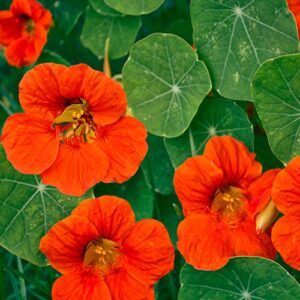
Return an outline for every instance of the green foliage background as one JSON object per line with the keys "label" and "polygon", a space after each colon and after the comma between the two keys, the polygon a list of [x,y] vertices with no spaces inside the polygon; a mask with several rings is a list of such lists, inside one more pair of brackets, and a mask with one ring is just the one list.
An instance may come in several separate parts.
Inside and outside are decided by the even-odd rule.
{"label": "green foliage background", "polygon": [[[175,168],[190,156],[200,154],[209,138],[215,135],[231,135],[242,141],[253,151],[266,170],[284,166],[293,156],[300,155],[299,117],[300,105],[300,80],[299,76],[300,56],[298,49],[299,43],[293,16],[289,14],[284,0],[193,0],[190,12],[190,0],[144,0],[143,9],[133,2],[124,6],[125,1],[111,0],[39,0],[54,15],[54,24],[50,31],[47,45],[37,63],[54,62],[67,65],[85,63],[98,70],[102,70],[106,38],[110,39],[109,53],[113,76],[123,74],[123,81],[133,115],[143,121],[148,131],[149,152],[136,175],[123,185],[99,183],[86,197],[114,194],[127,199],[131,204],[138,219],[154,217],[165,224],[176,248],[176,228],[182,217],[180,204],[174,192],[172,180]],[[37,176],[22,175],[15,171],[6,160],[4,152],[0,149],[0,276],[0,299],[51,299],[51,285],[59,274],[46,265],[45,257],[37,250],[39,239],[56,222],[70,212],[81,199],[70,199],[50,187],[39,191],[40,181]],[[258,258],[235,258],[222,270],[215,272],[200,272],[185,264],[183,258],[177,253],[174,271],[162,279],[156,286],[156,298],[160,300],[227,299],[249,299],[245,291],[253,292],[253,299],[300,299],[299,273],[287,266],[279,256],[276,263]],[[33,67],[18,69],[8,66],[0,51],[0,131],[8,115],[21,111],[18,99],[18,84],[25,72]],[[9,8],[10,0],[1,0],[0,10]],[[242,16],[236,7],[244,8]],[[193,51],[192,44],[197,48],[197,52]],[[24,233],[26,226],[31,228]],[[55,205],[49,204],[54,199]]]}

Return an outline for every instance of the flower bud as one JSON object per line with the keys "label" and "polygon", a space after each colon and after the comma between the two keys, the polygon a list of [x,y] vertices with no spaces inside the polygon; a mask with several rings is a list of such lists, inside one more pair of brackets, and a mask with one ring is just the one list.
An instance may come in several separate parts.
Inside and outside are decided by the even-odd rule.
{"label": "flower bud", "polygon": [[256,230],[257,234],[261,234],[263,232],[272,224],[277,217],[278,215],[278,211],[273,201],[271,199],[268,204],[266,206],[261,212],[257,214],[256,219]]}

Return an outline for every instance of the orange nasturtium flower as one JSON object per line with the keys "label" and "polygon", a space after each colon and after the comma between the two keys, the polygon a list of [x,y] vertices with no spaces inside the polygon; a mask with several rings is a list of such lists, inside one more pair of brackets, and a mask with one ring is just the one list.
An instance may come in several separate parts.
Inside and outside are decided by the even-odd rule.
{"label": "orange nasturtium flower", "polygon": [[147,133],[144,125],[135,118],[124,116],[127,105],[126,95],[120,84],[111,79],[101,72],[94,70],[88,66],[83,64],[68,67],[51,63],[38,65],[26,74],[20,83],[19,99],[25,113],[18,113],[9,117],[4,126],[2,134],[2,143],[8,159],[19,172],[30,174],[41,174],[43,183],[55,186],[63,193],[76,196],[80,196],[95,184],[101,181],[122,183],[131,177],[137,170],[147,151],[146,137]]}
{"label": "orange nasturtium flower", "polygon": [[13,0],[9,11],[0,11],[0,46],[5,47],[5,55],[9,64],[18,67],[26,66],[33,63],[38,59],[47,40],[48,30],[52,23],[52,17],[51,13],[35,0]]}
{"label": "orange nasturtium flower", "polygon": [[298,156],[291,161],[286,167],[286,168],[279,173],[275,179],[272,191],[272,198],[279,211],[285,214],[275,224],[272,230],[272,240],[275,247],[285,261],[295,269],[300,270],[300,192],[300,157]]}
{"label": "orange nasturtium flower", "polygon": [[[202,155],[190,158],[183,163],[175,172],[174,183],[176,193],[183,206],[185,218],[178,226],[178,248],[188,263],[199,269],[210,270],[215,270],[224,266],[232,256],[246,255],[267,257],[273,259],[275,255],[275,250],[272,245],[269,235],[260,228],[256,228],[256,214],[262,212],[270,199],[272,183],[278,170],[272,170],[262,175],[262,167],[255,159],[255,154],[249,152],[245,145],[229,136],[214,137],[209,140]],[[253,185],[257,192],[253,195]]]}
{"label": "orange nasturtium flower", "polygon": [[298,0],[288,0],[288,5],[290,10],[293,14],[295,18],[297,24],[299,36],[300,34],[300,1]]}
{"label": "orange nasturtium flower", "polygon": [[135,217],[132,209],[128,202],[120,198],[109,196],[104,196],[99,198],[85,200],[74,210],[70,216],[54,225],[40,243],[40,249],[47,257],[52,266],[64,275],[56,280],[52,289],[52,296],[54,300],[70,299],[75,300],[139,300],[143,299],[147,300],[154,299],[153,284],[173,269],[174,255],[174,250],[167,231],[163,224],[153,219],[142,220],[135,223]]}

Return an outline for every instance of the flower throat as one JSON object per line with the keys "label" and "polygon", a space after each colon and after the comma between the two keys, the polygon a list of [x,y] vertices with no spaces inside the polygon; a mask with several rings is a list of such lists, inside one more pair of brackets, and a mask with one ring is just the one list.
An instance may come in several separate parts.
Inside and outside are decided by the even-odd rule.
{"label": "flower throat", "polygon": [[214,196],[212,204],[212,208],[214,211],[219,213],[224,217],[230,222],[235,221],[238,216],[238,215],[245,203],[246,196],[244,194],[243,190],[240,189],[236,187],[230,186],[218,189]]}
{"label": "flower throat", "polygon": [[121,255],[120,250],[119,244],[113,241],[104,238],[100,238],[89,243],[85,251],[84,258],[84,265],[93,267],[100,271],[104,275],[108,274],[111,271],[117,268],[117,258]]}
{"label": "flower throat", "polygon": [[83,99],[79,99],[71,102],[74,102],[67,106],[61,114],[56,117],[53,123],[53,127],[59,126],[62,134],[62,140],[66,140],[75,139],[89,143],[95,142],[96,134],[96,125],[93,120],[92,116],[89,111],[87,102]]}

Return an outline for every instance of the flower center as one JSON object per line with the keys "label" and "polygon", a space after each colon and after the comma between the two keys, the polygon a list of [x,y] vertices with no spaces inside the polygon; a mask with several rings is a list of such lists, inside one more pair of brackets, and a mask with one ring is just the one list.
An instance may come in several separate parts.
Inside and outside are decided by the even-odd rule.
{"label": "flower center", "polygon": [[33,20],[31,19],[30,19],[26,21],[25,24],[26,31],[27,33],[31,33],[33,32],[35,28],[35,24]]}
{"label": "flower center", "polygon": [[118,257],[121,255],[120,248],[119,244],[113,241],[106,239],[100,238],[89,243],[86,249],[84,257],[84,264],[87,266],[92,266],[97,269],[104,275],[108,273],[113,270],[118,268],[117,261]]}
{"label": "flower center", "polygon": [[224,188],[218,189],[214,196],[214,198],[212,204],[212,209],[216,212],[221,213],[223,216],[231,218],[237,214],[241,209],[245,202],[246,197],[244,193],[241,189],[231,186],[229,186]]}
{"label": "flower center", "polygon": [[54,119],[53,125],[54,127],[58,126],[60,127],[60,131],[62,135],[62,140],[76,138],[85,142],[90,143],[94,142],[96,135],[96,125],[93,120],[92,116],[88,110],[88,106],[87,103],[84,99],[80,99],[78,102],[67,106],[63,112]]}

